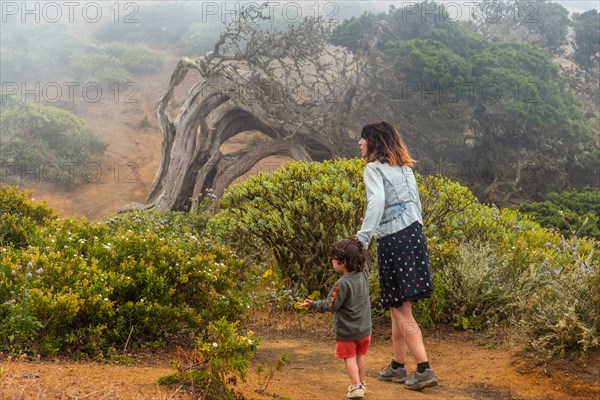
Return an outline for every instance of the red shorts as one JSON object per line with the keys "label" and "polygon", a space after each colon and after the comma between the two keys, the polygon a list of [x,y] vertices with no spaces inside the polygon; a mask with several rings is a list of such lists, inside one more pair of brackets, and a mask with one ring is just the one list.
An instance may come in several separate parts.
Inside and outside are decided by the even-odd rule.
{"label": "red shorts", "polygon": [[335,356],[338,358],[349,358],[358,355],[366,356],[371,340],[371,336],[369,336],[355,341],[344,341],[336,340],[336,345]]}

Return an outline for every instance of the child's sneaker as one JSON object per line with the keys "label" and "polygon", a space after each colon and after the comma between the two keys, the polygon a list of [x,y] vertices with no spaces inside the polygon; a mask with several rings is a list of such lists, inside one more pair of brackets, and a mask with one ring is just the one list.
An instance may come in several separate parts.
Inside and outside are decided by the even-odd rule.
{"label": "child's sneaker", "polygon": [[412,377],[406,381],[404,385],[406,389],[418,391],[422,390],[426,388],[433,387],[438,385],[433,369],[428,368],[422,373],[417,372],[419,371],[415,371]]}
{"label": "child's sneaker", "polygon": [[404,383],[407,379],[407,368],[392,368],[391,364],[382,369],[378,374],[378,379],[385,381],[391,381],[395,383]]}
{"label": "child's sneaker", "polygon": [[347,398],[350,399],[362,399],[365,397],[365,393],[363,385],[359,383],[360,384],[351,384],[348,388]]}
{"label": "child's sneaker", "polygon": [[366,384],[363,380],[363,382],[360,382],[360,384],[362,387],[365,394],[366,394]]}

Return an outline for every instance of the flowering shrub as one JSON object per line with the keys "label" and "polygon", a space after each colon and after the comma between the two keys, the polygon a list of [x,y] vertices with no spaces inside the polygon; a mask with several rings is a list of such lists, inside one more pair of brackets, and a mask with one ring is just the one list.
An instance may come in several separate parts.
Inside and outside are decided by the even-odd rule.
{"label": "flowering shrub", "polygon": [[555,232],[545,231],[549,239],[543,246],[544,251],[538,251],[545,256],[524,275],[521,297],[515,299],[512,320],[516,336],[522,338],[527,347],[549,358],[557,354],[564,354],[568,352],[585,352],[589,349],[600,345],[600,310],[598,306],[600,298],[600,267],[597,253],[598,243],[584,239],[573,237],[567,240]]}
{"label": "flowering shrub", "polygon": [[[221,203],[222,211],[209,221],[205,213],[172,213],[142,212],[119,215],[101,224],[72,219],[52,220],[53,213],[20,230],[20,224],[7,225],[25,239],[18,245],[6,239],[0,249],[0,351],[97,354],[111,348],[125,348],[152,341],[181,340],[196,337],[207,340],[211,320],[237,321],[250,301],[287,308],[299,297],[328,288],[334,278],[326,250],[337,239],[357,232],[364,209],[361,160],[336,160],[323,163],[293,163],[273,174],[258,175],[227,191]],[[582,352],[599,345],[600,321],[600,259],[597,240],[577,237],[564,238],[558,231],[544,229],[519,212],[481,204],[466,188],[444,178],[417,176],[434,280],[433,298],[416,304],[415,317],[422,323],[450,322],[463,329],[477,329],[496,324],[509,328],[520,343],[548,356],[573,351]],[[36,215],[30,198],[3,188],[5,202],[0,221],[7,221],[7,215]],[[221,240],[240,246],[236,250],[250,258],[261,255],[265,268],[251,267],[217,242]],[[378,311],[376,267],[372,265],[370,282],[373,310]]]}
{"label": "flowering shrub", "polygon": [[48,223],[48,221],[56,217],[56,213],[44,203],[33,202],[32,192],[20,192],[17,187],[12,187],[0,185],[0,246],[5,246],[26,247],[39,227]]}
{"label": "flowering shrub", "polygon": [[179,356],[176,365],[177,372],[159,379],[160,384],[180,384],[191,388],[197,394],[209,399],[235,399],[233,392],[227,387],[228,375],[233,374],[243,379],[246,377],[249,359],[253,357],[259,341],[255,339],[252,331],[242,336],[238,331],[237,324],[221,319],[209,324],[208,334],[206,338],[199,338],[195,348],[189,352],[179,349]]}
{"label": "flowering shrub", "polygon": [[198,218],[181,213],[144,212],[117,216],[106,223],[94,223],[72,219],[56,221],[38,228],[39,233],[27,248],[3,247],[0,256],[0,350],[11,352],[25,351],[46,354],[61,353],[99,355],[111,347],[124,349],[149,342],[173,340],[183,342],[206,334],[209,322],[223,318],[228,321],[235,321],[242,317],[245,306],[236,273],[242,263],[229,250],[202,236],[196,229]]}
{"label": "flowering shrub", "polygon": [[506,318],[505,312],[506,308],[505,285],[501,278],[502,268],[498,265],[493,248],[487,244],[475,242],[464,242],[457,250],[457,259],[443,268],[438,276],[438,283],[445,288],[445,298],[447,310],[452,313],[452,320],[456,325],[465,329],[470,328],[481,328],[485,321],[497,321]]}

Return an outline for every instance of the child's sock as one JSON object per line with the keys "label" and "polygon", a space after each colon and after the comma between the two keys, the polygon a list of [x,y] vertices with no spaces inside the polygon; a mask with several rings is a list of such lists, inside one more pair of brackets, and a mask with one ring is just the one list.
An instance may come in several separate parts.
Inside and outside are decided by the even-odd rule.
{"label": "child's sock", "polygon": [[417,364],[417,370],[419,373],[423,373],[426,369],[430,368],[430,366],[428,361],[420,363]]}
{"label": "child's sock", "polygon": [[391,366],[393,369],[404,368],[404,363],[398,363],[394,360],[392,358],[391,365]]}

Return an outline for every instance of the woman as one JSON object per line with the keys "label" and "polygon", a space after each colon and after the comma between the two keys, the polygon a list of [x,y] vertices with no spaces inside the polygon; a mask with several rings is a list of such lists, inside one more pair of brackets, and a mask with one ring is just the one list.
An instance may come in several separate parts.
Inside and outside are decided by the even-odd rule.
{"label": "woman", "polygon": [[[431,296],[433,286],[425,236],[422,229],[421,205],[414,174],[411,168],[414,164],[402,139],[396,128],[388,122],[383,121],[363,126],[359,143],[361,154],[367,162],[363,175],[367,193],[367,207],[361,229],[356,236],[367,245],[373,235],[377,240],[377,250],[382,307],[391,310],[393,358],[390,364],[379,372],[380,379],[404,384],[407,389],[420,390],[438,385],[433,369],[429,365],[420,329],[412,314],[412,302]],[[417,361],[417,369],[409,380],[405,364],[408,349]]]}

